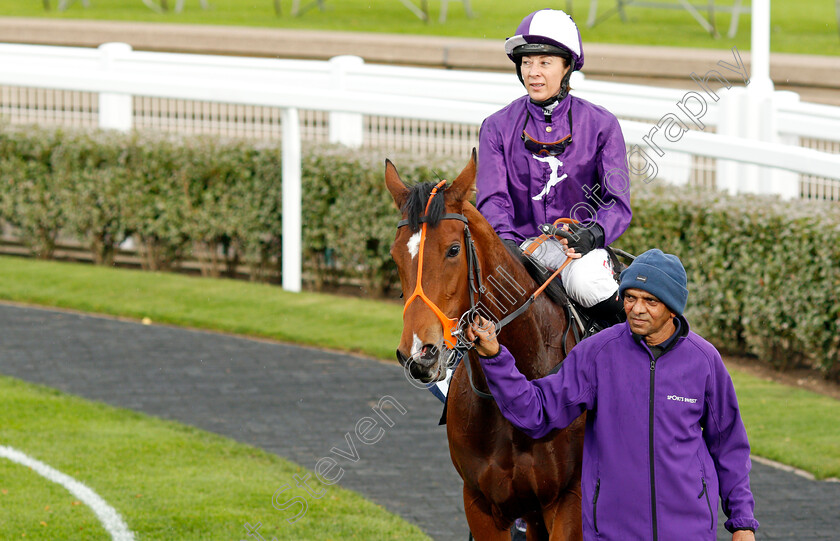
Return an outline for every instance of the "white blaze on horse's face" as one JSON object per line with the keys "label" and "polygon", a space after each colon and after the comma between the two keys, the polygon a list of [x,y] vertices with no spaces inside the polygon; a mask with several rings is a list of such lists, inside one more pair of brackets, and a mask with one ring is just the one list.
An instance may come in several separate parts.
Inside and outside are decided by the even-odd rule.
{"label": "white blaze on horse's face", "polygon": [[419,247],[421,238],[421,231],[418,231],[411,236],[407,243],[407,248],[412,258],[412,259],[416,257],[419,251]]}
{"label": "white blaze on horse's face", "polygon": [[415,332],[413,335],[413,341],[411,351],[411,356],[412,358],[420,354],[423,347],[423,342]]}

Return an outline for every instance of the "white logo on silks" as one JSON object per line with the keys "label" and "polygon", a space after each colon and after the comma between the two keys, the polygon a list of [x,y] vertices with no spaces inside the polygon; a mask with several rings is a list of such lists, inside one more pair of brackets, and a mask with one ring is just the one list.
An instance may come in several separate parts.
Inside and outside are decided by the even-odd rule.
{"label": "white logo on silks", "polygon": [[694,404],[699,400],[695,398],[688,398],[675,395],[668,395],[666,399],[676,401]]}
{"label": "white logo on silks", "polygon": [[563,181],[568,175],[564,173],[562,176],[558,177],[559,167],[563,165],[563,162],[558,159],[557,157],[550,155],[542,157],[532,154],[532,157],[537,160],[548,164],[551,171],[549,179],[542,191],[537,195],[532,197],[533,200],[541,200],[551,189],[553,187]]}

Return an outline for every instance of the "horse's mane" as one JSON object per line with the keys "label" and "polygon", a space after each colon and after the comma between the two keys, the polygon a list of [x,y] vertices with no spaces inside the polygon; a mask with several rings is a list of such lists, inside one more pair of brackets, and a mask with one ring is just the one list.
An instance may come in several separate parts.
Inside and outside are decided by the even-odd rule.
{"label": "horse's mane", "polygon": [[410,229],[415,233],[420,227],[420,219],[425,215],[429,227],[434,227],[438,224],[445,212],[444,193],[446,189],[445,185],[440,188],[429,206],[428,213],[424,213],[428,202],[430,194],[436,183],[430,182],[422,182],[409,187],[410,190],[406,201],[401,210],[406,214]]}

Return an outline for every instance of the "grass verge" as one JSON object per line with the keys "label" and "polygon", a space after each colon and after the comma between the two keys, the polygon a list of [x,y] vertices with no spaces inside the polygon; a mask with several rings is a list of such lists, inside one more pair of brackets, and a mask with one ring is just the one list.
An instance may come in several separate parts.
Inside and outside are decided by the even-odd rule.
{"label": "grass verge", "polygon": [[[87,485],[120,513],[137,540],[172,541],[240,539],[248,537],[243,524],[262,524],[260,531],[265,539],[291,540],[368,539],[425,540],[429,539],[417,528],[352,492],[330,485],[321,499],[308,498],[308,511],[292,525],[286,521],[299,507],[281,512],[272,507],[272,494],[283,485],[296,486],[293,474],[303,475],[304,469],[269,453],[197,429],[85,400],[0,375],[0,396],[4,397],[0,415],[0,444],[16,448]],[[0,539],[103,539],[108,537],[93,512],[63,488],[44,479],[27,468],[0,457]]]}
{"label": "grass verge", "polygon": [[[0,14],[15,16],[229,25],[328,30],[457,36],[478,38],[503,39],[511,35],[521,19],[532,11],[547,7],[545,2],[534,0],[507,2],[503,0],[472,0],[470,4],[476,16],[469,19],[461,2],[450,2],[446,23],[439,23],[440,3],[429,2],[430,23],[423,22],[398,2],[371,3],[367,0],[325,1],[325,11],[312,9],[297,17],[290,17],[290,2],[282,2],[283,15],[277,17],[271,0],[244,3],[238,0],[210,0],[211,9],[201,10],[197,0],[187,2],[182,13],[155,13],[138,0],[91,0],[89,9],[82,7],[82,2],[76,1],[64,12],[56,11],[58,0],[51,0],[52,10],[45,12],[42,2],[22,2],[15,0],[0,0]],[[750,49],[750,14],[740,16],[736,38],[714,39],[694,20],[689,12],[681,9],[653,9],[631,5],[626,8],[627,22],[614,14],[592,28],[585,28],[591,2],[583,0],[572,1],[571,10],[580,27],[584,43],[591,42],[727,49],[736,46],[742,51]],[[773,51],[809,54],[840,55],[840,44],[834,2],[824,1],[773,0],[771,15],[771,42]],[[730,15],[719,10],[713,16],[718,31],[725,35],[731,20]],[[605,14],[615,5],[603,1],[597,13]],[[717,6],[731,6],[735,0],[717,0]],[[557,8],[568,10],[570,2],[556,3]],[[659,1],[680,8],[677,0]],[[702,15],[709,19],[708,10],[699,9]]]}
{"label": "grass verge", "polygon": [[[78,264],[47,262],[6,256],[0,258],[0,299],[101,313],[138,319],[149,316],[153,321],[216,330],[361,353],[384,359],[392,359],[401,331],[401,306],[396,303],[312,293],[289,294],[278,287],[237,281],[196,278],[173,274],[121,270]],[[734,370],[733,377],[754,453],[813,473],[817,478],[840,477],[840,430],[836,421],[840,416],[840,401],[810,392],[792,388]]]}
{"label": "grass verge", "polygon": [[840,480],[840,426],[837,421],[840,417],[840,400],[784,385],[733,370],[731,372],[743,418],[754,454],[810,472],[818,479],[834,478]]}
{"label": "grass verge", "polygon": [[287,292],[276,286],[234,280],[210,279],[167,273],[146,272],[57,262],[47,262],[0,255],[0,298],[9,300],[137,319],[149,318],[155,322],[235,333],[359,353],[392,360],[401,330],[401,306],[396,303],[379,302],[361,298],[309,293],[296,294]]}

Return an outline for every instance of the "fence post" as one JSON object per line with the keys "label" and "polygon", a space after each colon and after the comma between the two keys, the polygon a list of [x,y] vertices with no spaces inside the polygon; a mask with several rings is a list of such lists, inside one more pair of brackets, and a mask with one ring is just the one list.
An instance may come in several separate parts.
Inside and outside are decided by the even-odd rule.
{"label": "fence post", "polygon": [[[748,97],[746,89],[742,87],[733,87],[722,94],[720,102],[720,119],[716,133],[723,135],[739,137],[744,137],[744,125],[747,120]],[[730,195],[734,195],[741,191],[743,186],[742,181],[746,173],[743,164],[734,161],[718,159],[716,168],[717,174],[716,183],[718,189],[727,191]]]}
{"label": "fence post", "polygon": [[[355,113],[330,112],[329,117],[329,142],[356,148],[363,144],[363,115]],[[352,68],[363,65],[364,61],[361,57],[349,55],[344,55],[330,58],[332,87],[339,92],[347,89],[347,71]]]}
{"label": "fence post", "polygon": [[[790,135],[782,136],[778,119],[779,109],[782,104],[791,104],[800,102],[800,94],[790,91],[775,91],[772,96],[773,117],[772,118],[773,124],[768,131],[773,137],[773,142],[796,146],[801,146],[798,136]],[[777,194],[784,199],[800,198],[800,174],[790,171],[775,168],[771,173],[770,184],[769,188],[772,193]]]}
{"label": "fence post", "polygon": [[[745,89],[744,99],[740,105],[743,109],[742,124],[738,127],[738,136],[754,141],[768,141],[773,138],[772,134],[768,133],[769,127],[775,124],[772,103],[772,86],[770,91],[753,86],[756,81],[751,81],[751,85]],[[741,165],[740,192],[745,193],[767,193],[770,182],[770,170],[754,165],[745,165]]]}
{"label": "fence post", "polygon": [[[795,137],[782,137],[779,133],[778,113],[780,104],[799,101],[799,97],[796,93],[784,91],[773,91],[772,83],[759,87],[732,87],[721,98],[721,119],[717,130],[720,134],[771,143],[782,143],[800,146]],[[774,194],[787,199],[799,197],[799,174],[780,169],[764,167],[723,160],[718,160],[718,168],[717,187],[732,194],[743,193]]]}
{"label": "fence post", "polygon": [[[117,93],[109,93],[101,92],[99,96],[99,127],[103,129],[112,129],[122,131],[131,131],[133,122],[133,96],[129,94]],[[128,55],[133,50],[129,44],[112,42],[103,44],[98,47],[101,54],[100,66],[103,71],[107,73],[114,69],[115,62],[120,57]]]}
{"label": "fence post", "polygon": [[302,195],[301,182],[301,139],[298,109],[288,108],[283,110],[282,121],[282,249],[281,258],[282,286],[284,290],[295,292],[301,292],[302,252],[301,199]]}

